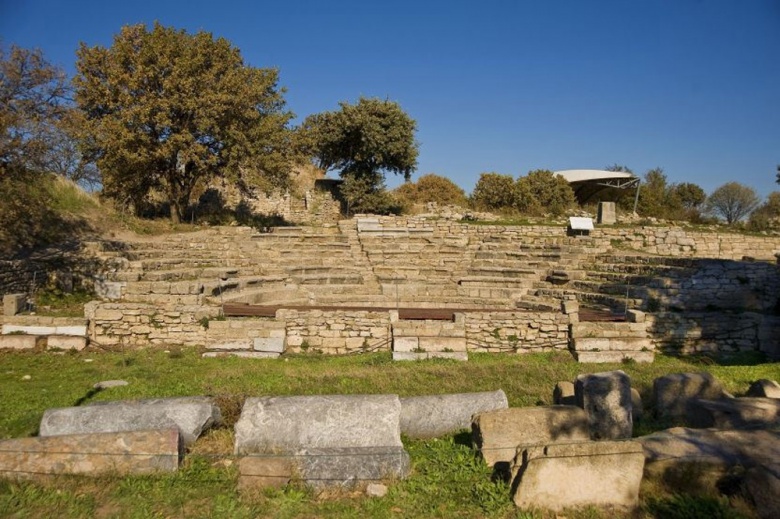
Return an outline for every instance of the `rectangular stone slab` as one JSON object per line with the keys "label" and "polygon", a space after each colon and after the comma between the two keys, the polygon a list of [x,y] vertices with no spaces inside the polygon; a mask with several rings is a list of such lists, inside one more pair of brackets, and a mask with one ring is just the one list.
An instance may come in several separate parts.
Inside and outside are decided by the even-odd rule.
{"label": "rectangular stone slab", "polygon": [[540,508],[558,511],[568,507],[595,506],[610,506],[630,509],[637,506],[639,490],[643,472],[644,456],[641,444],[631,441],[601,441],[564,444],[553,444],[519,449],[512,472],[517,475],[513,483],[515,504],[523,509]]}
{"label": "rectangular stone slab", "polygon": [[268,397],[248,398],[245,402],[241,415],[235,427],[235,454],[242,455],[257,453],[290,453],[301,449],[324,448],[373,447],[402,447],[400,436],[400,418],[401,404],[397,395],[321,395],[313,396]]}
{"label": "rectangular stone slab", "polygon": [[177,427],[180,431],[184,445],[191,445],[203,431],[221,422],[221,412],[209,397],[181,397],[175,398],[97,402],[86,406],[48,409],[44,414],[39,428],[41,436],[56,436],[74,434],[130,431]]}
{"label": "rectangular stone slab", "polygon": [[469,429],[474,415],[483,412],[508,408],[507,398],[502,390],[491,392],[485,392],[433,395],[401,398],[401,433],[412,438],[431,438],[456,432],[463,429]]}
{"label": "rectangular stone slab", "polygon": [[96,475],[107,472],[122,474],[142,474],[154,472],[173,472],[178,469],[182,448],[178,428],[110,433],[81,434],[47,437],[32,437],[0,441],[0,477],[26,479],[37,476],[68,474]]}
{"label": "rectangular stone slab", "polygon": [[584,411],[577,407],[563,405],[520,408],[511,408],[480,413],[475,417],[472,426],[472,434],[474,442],[488,465],[493,466],[497,463],[504,463],[507,468],[516,455],[517,447],[521,445],[546,444],[554,442],[565,442],[589,440],[588,420]]}

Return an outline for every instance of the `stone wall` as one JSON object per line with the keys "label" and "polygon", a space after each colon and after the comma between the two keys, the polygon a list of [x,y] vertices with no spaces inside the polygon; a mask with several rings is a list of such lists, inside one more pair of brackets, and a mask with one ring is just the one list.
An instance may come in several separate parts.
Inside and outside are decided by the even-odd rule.
{"label": "stone wall", "polygon": [[88,335],[91,343],[100,346],[123,346],[138,347],[167,344],[202,345],[207,342],[206,328],[202,324],[204,319],[212,318],[218,315],[219,309],[215,307],[193,306],[172,306],[166,309],[155,305],[139,303],[104,303],[93,301],[85,305],[85,316],[89,321]]}
{"label": "stone wall", "polygon": [[276,319],[286,322],[287,344],[289,351],[319,351],[337,354],[364,351],[390,351],[390,312],[350,311],[325,311],[321,310],[301,311],[286,309],[277,311]]}
{"label": "stone wall", "polygon": [[746,256],[757,259],[774,261],[776,252],[780,252],[780,243],[776,237],[747,235],[725,232],[697,231],[676,227],[643,227],[621,228],[599,227],[590,234],[594,237],[608,240],[614,245],[648,253],[669,256],[682,256],[739,260]]}
{"label": "stone wall", "polygon": [[15,293],[30,293],[34,284],[39,285],[41,280],[45,282],[48,278],[48,273],[44,266],[33,262],[20,260],[0,260],[0,295]]}
{"label": "stone wall", "polygon": [[649,337],[656,347],[663,350],[685,353],[712,352],[727,353],[746,351],[759,351],[774,359],[780,359],[780,317],[750,312],[689,312],[683,313],[663,312],[647,315]]}
{"label": "stone wall", "polygon": [[341,211],[340,204],[329,192],[316,190],[306,191],[303,198],[296,197],[288,193],[267,195],[261,193],[248,201],[253,212],[268,215],[279,215],[289,222],[304,224],[313,224],[336,223],[341,217]]}
{"label": "stone wall", "polygon": [[469,351],[482,352],[522,352],[543,351],[568,348],[568,316],[558,312],[472,312],[465,314],[466,340]]}

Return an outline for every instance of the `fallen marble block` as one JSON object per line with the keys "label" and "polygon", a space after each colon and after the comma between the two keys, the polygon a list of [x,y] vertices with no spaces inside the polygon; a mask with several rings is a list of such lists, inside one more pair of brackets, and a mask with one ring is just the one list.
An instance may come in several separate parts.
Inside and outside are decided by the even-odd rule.
{"label": "fallen marble block", "polygon": [[56,436],[72,434],[131,431],[177,427],[181,434],[185,446],[191,445],[203,431],[221,422],[221,414],[219,409],[209,397],[181,397],[175,398],[98,402],[79,407],[55,408],[46,410],[41,421],[39,432],[40,436]]}
{"label": "fallen marble block", "polygon": [[605,506],[632,509],[637,506],[640,485],[643,473],[644,457],[641,444],[631,441],[591,441],[575,443],[551,444],[518,449],[513,469],[515,475],[513,500],[517,506],[524,509],[541,508],[556,511],[571,507],[594,506]]}
{"label": "fallen marble block", "polygon": [[493,392],[464,393],[435,395],[401,398],[401,408],[400,421],[401,433],[412,438],[431,438],[448,434],[470,428],[473,416],[482,412],[500,409],[506,409],[508,405],[507,397],[501,389]]}
{"label": "fallen marble block", "polygon": [[[405,477],[409,471],[409,458],[400,440],[400,401],[396,395],[323,395],[318,396],[264,397],[247,399],[235,428],[235,454],[248,457],[267,456],[275,459],[273,467],[267,467],[262,459],[245,462],[243,487],[252,486],[252,479],[258,484],[278,484],[285,476],[279,472],[287,459],[292,475],[313,486],[326,486]],[[264,479],[263,470],[275,468],[275,472],[269,474],[272,479]]]}
{"label": "fallen marble block", "polygon": [[101,433],[72,434],[60,436],[20,438],[0,441],[0,477],[19,479],[27,479],[39,476],[70,474],[98,475],[104,473],[125,475],[158,472],[173,472],[178,469],[182,448],[178,428]]}
{"label": "fallen marble block", "polygon": [[480,413],[474,417],[472,425],[472,439],[488,465],[493,467],[500,462],[506,465],[498,469],[506,469],[515,457],[518,446],[589,440],[588,417],[582,409],[574,406],[540,406],[542,407],[511,408]]}

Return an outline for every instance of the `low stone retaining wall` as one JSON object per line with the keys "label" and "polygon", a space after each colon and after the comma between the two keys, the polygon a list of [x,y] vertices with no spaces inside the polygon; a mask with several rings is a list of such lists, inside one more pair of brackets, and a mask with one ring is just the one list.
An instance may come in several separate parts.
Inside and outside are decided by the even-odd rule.
{"label": "low stone retaining wall", "polygon": [[333,354],[348,353],[358,351],[389,351],[391,346],[390,333],[390,312],[348,311],[325,311],[321,310],[303,311],[284,309],[277,312],[277,319],[286,323],[287,345],[291,351],[305,351],[311,349]]}
{"label": "low stone retaining wall", "polygon": [[472,312],[465,315],[466,338],[469,351],[486,352],[518,352],[545,351],[568,348],[568,331],[569,317],[559,312]]}
{"label": "low stone retaining wall", "polygon": [[775,316],[750,312],[704,312],[666,313],[647,314],[648,326],[648,336],[658,349],[669,349],[685,353],[704,352],[720,352],[724,353],[746,351],[761,351],[771,358],[780,358],[780,316]]}

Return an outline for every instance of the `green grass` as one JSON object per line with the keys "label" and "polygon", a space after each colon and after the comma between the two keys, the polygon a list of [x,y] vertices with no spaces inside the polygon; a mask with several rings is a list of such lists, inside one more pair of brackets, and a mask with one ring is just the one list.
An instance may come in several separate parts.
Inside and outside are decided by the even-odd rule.
{"label": "green grass", "polygon": [[35,294],[35,310],[37,315],[57,317],[84,317],[84,304],[95,299],[94,293],[82,290],[77,290],[69,293],[54,289],[49,290],[41,290]]}
{"label": "green grass", "polygon": [[[512,406],[550,405],[556,381],[573,380],[578,374],[623,368],[647,401],[655,377],[673,372],[710,371],[734,394],[744,394],[751,381],[761,378],[780,379],[780,364],[762,363],[755,357],[732,358],[726,365],[699,358],[658,357],[654,364],[577,365],[566,353],[517,355],[471,354],[469,362],[433,361],[394,363],[388,353],[349,356],[299,355],[283,360],[203,359],[196,348],[169,347],[168,352],[157,349],[107,353],[85,352],[65,355],[12,352],[0,353],[0,439],[35,435],[44,409],[100,400],[211,394],[220,402],[228,426],[209,432],[195,444],[178,473],[154,476],[82,478],[62,476],[49,483],[0,481],[0,517],[400,517],[495,517],[500,518],[555,517],[539,513],[531,514],[514,509],[507,484],[491,481],[490,472],[471,447],[467,435],[459,434],[434,440],[403,440],[412,460],[412,473],[407,479],[392,483],[387,497],[370,499],[358,492],[331,493],[325,496],[293,484],[284,490],[270,490],[254,495],[241,495],[236,491],[237,471],[231,455],[232,429],[245,396],[271,395],[397,393],[401,396],[504,389]],[[643,486],[642,508],[635,517],[744,517],[750,510],[715,492],[680,496],[672,489],[650,484]],[[91,385],[106,379],[125,379],[130,385],[94,392]],[[569,518],[614,517],[612,513],[587,510],[564,513]],[[644,434],[662,426],[648,419],[636,431]]]}

